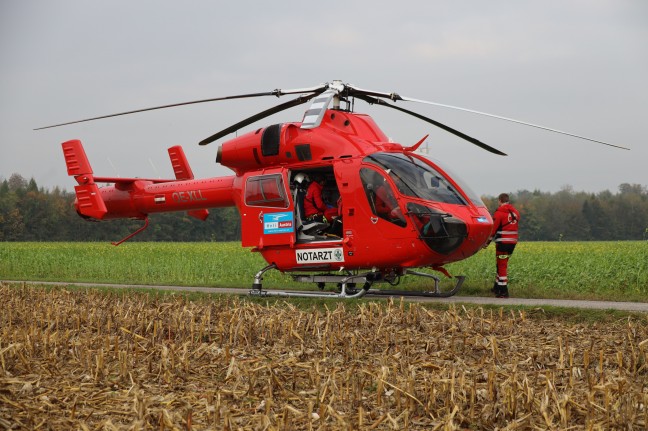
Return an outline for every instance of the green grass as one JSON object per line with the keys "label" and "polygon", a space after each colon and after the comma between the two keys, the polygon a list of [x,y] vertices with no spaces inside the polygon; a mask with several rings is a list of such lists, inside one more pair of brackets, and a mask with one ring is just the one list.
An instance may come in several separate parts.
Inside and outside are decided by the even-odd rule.
{"label": "green grass", "polygon": [[[648,242],[530,242],[519,244],[509,262],[509,283],[516,296],[521,297],[577,299],[600,299],[642,301],[648,301]],[[482,292],[492,287],[495,268],[494,248],[491,247],[471,258],[448,266],[451,271],[466,275],[470,281],[464,290],[464,294],[474,291]]]}
{"label": "green grass", "polygon": [[[150,243],[134,242],[115,247],[106,243],[20,243],[2,242],[0,246],[0,279],[53,281],[231,287],[250,287],[256,272],[267,264],[261,256],[241,247],[239,243]],[[509,263],[510,289],[515,297],[601,299],[635,301],[648,301],[648,242],[529,242],[519,244]],[[446,266],[453,275],[466,275],[467,279],[461,291],[461,295],[488,295],[493,283],[495,267],[494,246],[468,259]],[[276,271],[269,271],[264,277],[264,288],[292,288],[305,286],[292,282],[291,278]],[[405,276],[399,288],[408,289],[430,289],[430,280]]]}

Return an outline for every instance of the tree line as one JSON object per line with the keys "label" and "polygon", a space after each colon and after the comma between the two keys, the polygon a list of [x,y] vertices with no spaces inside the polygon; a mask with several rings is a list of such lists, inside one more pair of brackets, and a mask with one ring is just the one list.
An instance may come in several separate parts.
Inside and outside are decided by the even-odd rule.
{"label": "tree line", "polygon": [[[144,222],[140,220],[130,220],[126,219],[97,222],[87,221],[78,215],[74,207],[75,194],[58,188],[50,190],[39,187],[34,179],[27,180],[18,174],[13,174],[10,178],[0,183],[0,241],[118,241],[141,227]],[[134,241],[231,241],[240,240],[240,219],[236,208],[218,208],[209,210],[210,214],[205,222],[189,216],[185,212],[154,214],[150,215],[148,228],[131,240]]]}
{"label": "tree line", "polygon": [[[617,193],[606,191],[596,193],[576,192],[568,186],[555,193],[523,190],[511,193],[511,201],[521,213],[520,239],[526,241],[648,240],[648,188],[640,184],[620,184]],[[136,220],[119,220],[97,223],[89,222],[79,217],[74,208],[75,193],[56,188],[49,190],[38,186],[34,179],[27,180],[19,174],[14,174],[0,183],[0,241],[118,241],[141,227],[144,222]],[[236,208],[209,209],[210,215],[204,223],[184,213],[151,214],[149,228],[131,240],[136,241],[239,241],[241,236],[240,217]],[[497,205],[497,197],[485,196],[484,201],[492,214]]]}
{"label": "tree line", "polygon": [[[520,239],[527,241],[575,241],[642,240],[648,240],[648,187],[637,184],[622,183],[618,188],[618,193],[613,193],[607,190],[599,193],[576,192],[570,187],[565,187],[557,193],[524,190],[510,194],[511,202],[520,212],[521,217],[520,228]],[[491,212],[497,207],[497,197],[486,197],[484,200]]]}

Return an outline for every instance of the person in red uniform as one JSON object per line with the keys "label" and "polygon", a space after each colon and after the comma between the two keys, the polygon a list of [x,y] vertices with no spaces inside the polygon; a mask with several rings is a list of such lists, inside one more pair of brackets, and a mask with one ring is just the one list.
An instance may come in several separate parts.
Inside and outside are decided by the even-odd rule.
{"label": "person in red uniform", "polygon": [[520,215],[517,209],[510,204],[508,194],[502,193],[498,198],[499,205],[493,216],[493,229],[488,244],[494,239],[496,246],[496,261],[497,277],[493,289],[493,291],[498,298],[509,298],[508,285],[508,261],[513,252],[518,241],[518,230]]}
{"label": "person in red uniform", "polygon": [[308,219],[323,222],[330,220],[338,215],[338,211],[336,207],[329,207],[324,201],[322,197],[322,191],[326,182],[326,181],[323,175],[315,174],[311,176],[312,181],[307,190],[304,202],[304,207],[305,217]]}

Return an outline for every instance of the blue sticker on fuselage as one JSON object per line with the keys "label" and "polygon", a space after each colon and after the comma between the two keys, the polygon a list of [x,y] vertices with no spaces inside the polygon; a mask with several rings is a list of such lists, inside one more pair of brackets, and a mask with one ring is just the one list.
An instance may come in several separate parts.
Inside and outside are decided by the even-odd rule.
{"label": "blue sticker on fuselage", "polygon": [[292,212],[279,212],[275,213],[268,213],[263,215],[263,222],[264,234],[274,234],[287,233],[294,232],[294,221]]}

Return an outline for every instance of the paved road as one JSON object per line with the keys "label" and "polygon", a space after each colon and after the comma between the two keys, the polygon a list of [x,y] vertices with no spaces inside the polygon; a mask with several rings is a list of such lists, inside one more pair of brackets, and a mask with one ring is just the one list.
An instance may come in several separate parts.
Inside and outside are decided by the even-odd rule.
{"label": "paved road", "polygon": [[[648,302],[625,302],[570,300],[550,299],[515,298],[501,299],[490,297],[456,296],[448,298],[432,298],[408,297],[407,301],[446,303],[468,303],[473,304],[538,306],[536,307],[549,306],[571,308],[594,309],[628,311],[648,313]],[[221,288],[190,286],[140,285],[118,284],[86,283],[28,281],[20,281],[0,280],[4,283],[22,283],[44,285],[91,287],[96,286],[120,289],[129,288],[164,290],[173,291],[247,295],[249,288]]]}

